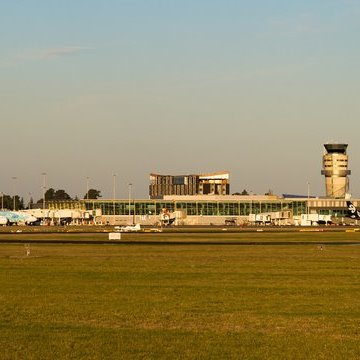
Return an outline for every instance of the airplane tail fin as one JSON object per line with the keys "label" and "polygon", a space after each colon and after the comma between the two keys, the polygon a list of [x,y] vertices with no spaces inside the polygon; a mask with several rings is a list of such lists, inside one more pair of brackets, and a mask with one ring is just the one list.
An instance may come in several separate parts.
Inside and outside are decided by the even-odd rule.
{"label": "airplane tail fin", "polygon": [[347,206],[348,210],[348,216],[353,219],[360,219],[360,212],[351,201],[346,201]]}

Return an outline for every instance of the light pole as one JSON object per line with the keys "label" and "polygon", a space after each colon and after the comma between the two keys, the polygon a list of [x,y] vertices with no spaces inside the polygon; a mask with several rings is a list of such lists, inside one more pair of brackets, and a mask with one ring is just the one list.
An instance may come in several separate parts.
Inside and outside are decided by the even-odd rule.
{"label": "light pole", "polygon": [[86,180],[86,189],[87,189],[86,193],[86,197],[87,201],[89,198],[89,177],[87,177]]}
{"label": "light pole", "polygon": [[16,189],[16,183],[17,177],[12,177],[13,183],[13,211],[17,210],[16,209],[16,199],[15,195]]}
{"label": "light pole", "polygon": [[113,177],[113,200],[115,200],[116,196],[116,174],[114,174]]}
{"label": "light pole", "polygon": [[128,208],[129,216],[129,224],[131,224],[131,191],[132,183],[130,183],[128,184],[129,200],[129,210]]}
{"label": "light pole", "polygon": [[32,207],[32,203],[31,205],[32,199],[32,195],[30,191],[29,194],[29,209],[33,208]]}
{"label": "light pole", "polygon": [[114,174],[113,177],[113,209],[114,221],[114,225],[115,223],[115,206],[116,190],[116,174]]}
{"label": "light pole", "polygon": [[310,190],[310,184],[311,183],[307,182],[307,199],[308,197],[307,202],[307,213],[309,219],[309,206]]}
{"label": "light pole", "polygon": [[43,210],[45,210],[46,202],[45,198],[46,182],[46,175],[48,175],[44,172],[42,173],[43,179]]}

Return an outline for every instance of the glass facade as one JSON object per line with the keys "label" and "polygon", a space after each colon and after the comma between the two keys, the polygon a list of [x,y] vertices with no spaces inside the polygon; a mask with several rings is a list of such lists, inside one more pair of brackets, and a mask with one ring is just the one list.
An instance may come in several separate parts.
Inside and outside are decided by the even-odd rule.
{"label": "glass facade", "polygon": [[[256,214],[288,210],[292,211],[294,216],[298,216],[307,212],[307,200],[301,200],[298,201],[281,199],[277,200],[265,201],[251,200],[247,201],[241,200],[236,201],[232,200],[226,201],[205,201],[195,200],[177,201],[151,200],[131,200],[130,205],[128,200],[86,200],[59,202],[48,202],[49,209],[79,209],[91,211],[99,209],[101,210],[102,215],[159,215],[165,207],[171,212],[176,211],[183,211],[189,216],[247,216],[250,214]],[[332,213],[342,214],[342,210],[334,211]],[[323,209],[321,213],[325,213]]]}
{"label": "glass facade", "polygon": [[191,216],[192,215],[196,215],[198,214],[197,207],[197,203],[195,202],[176,202],[176,210],[180,211],[184,211],[187,215]]}
{"label": "glass facade", "polygon": [[337,217],[346,217],[348,213],[348,210],[346,209],[320,209],[319,212],[319,214],[324,215],[331,215]]}
{"label": "glass facade", "polygon": [[307,213],[307,202],[305,201],[292,201],[288,206],[288,210],[290,210],[292,211],[294,216],[303,214]]}

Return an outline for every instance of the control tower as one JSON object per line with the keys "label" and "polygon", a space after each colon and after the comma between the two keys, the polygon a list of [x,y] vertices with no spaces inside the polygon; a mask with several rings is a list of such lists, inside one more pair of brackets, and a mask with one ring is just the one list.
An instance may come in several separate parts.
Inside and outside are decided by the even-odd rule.
{"label": "control tower", "polygon": [[344,198],[349,189],[349,180],[348,176],[352,172],[346,168],[348,168],[348,156],[346,152],[348,144],[324,144],[325,149],[323,157],[323,169],[320,173],[325,176],[326,196],[330,198]]}

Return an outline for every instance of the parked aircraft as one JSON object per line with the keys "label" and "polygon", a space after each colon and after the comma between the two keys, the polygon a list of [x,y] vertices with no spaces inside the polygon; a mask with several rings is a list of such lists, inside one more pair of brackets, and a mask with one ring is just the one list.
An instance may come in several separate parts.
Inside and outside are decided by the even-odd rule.
{"label": "parked aircraft", "polygon": [[348,209],[347,217],[350,217],[352,219],[356,219],[356,220],[360,219],[360,211],[354,206],[352,202],[348,200],[346,202]]}
{"label": "parked aircraft", "polygon": [[34,216],[33,215],[17,211],[0,211],[0,225],[7,225],[22,224],[31,225],[39,221],[39,219]]}
{"label": "parked aircraft", "polygon": [[175,215],[170,213],[170,212],[167,208],[163,208],[160,214],[160,221],[162,226],[168,226],[172,224],[173,224],[176,219]]}
{"label": "parked aircraft", "polygon": [[133,226],[126,226],[118,227],[120,226],[115,226],[115,230],[119,231],[120,232],[136,232],[141,231],[141,227],[140,224],[137,224]]}

